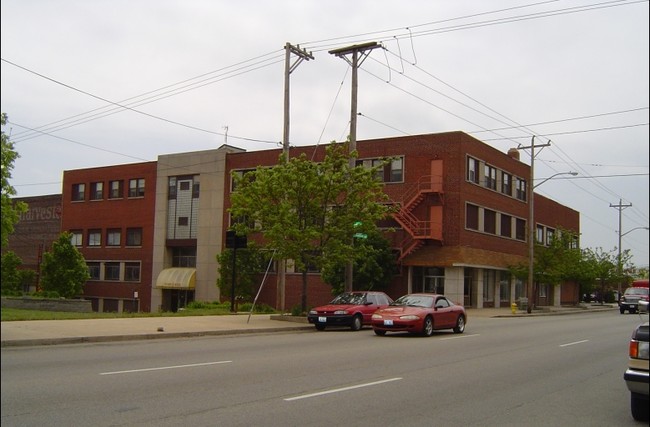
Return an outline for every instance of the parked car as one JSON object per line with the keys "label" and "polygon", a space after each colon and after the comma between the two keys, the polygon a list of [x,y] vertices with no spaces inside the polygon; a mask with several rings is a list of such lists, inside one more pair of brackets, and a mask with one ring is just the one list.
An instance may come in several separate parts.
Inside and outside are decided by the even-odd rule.
{"label": "parked car", "polygon": [[[634,419],[641,421],[648,421],[649,417],[649,345],[650,325],[647,321],[636,327],[632,334],[629,344],[629,356],[628,367],[625,372],[624,377],[627,387],[631,394],[631,412]],[[648,303],[644,301],[640,303],[640,311],[647,313],[648,309]]]}
{"label": "parked car", "polygon": [[467,320],[467,315],[463,306],[456,304],[443,295],[428,293],[416,293],[405,295],[392,302],[387,308],[377,310],[372,316],[372,326],[375,334],[382,336],[389,332],[405,332],[427,336],[431,336],[435,330],[452,329],[456,333],[463,333]]}
{"label": "parked car", "polygon": [[649,301],[649,289],[646,282],[645,281],[646,286],[633,286],[626,289],[623,295],[619,301],[619,310],[622,315],[627,311],[632,314],[637,312],[639,303],[639,301]]}
{"label": "parked car", "polygon": [[333,299],[328,305],[317,307],[309,311],[307,318],[310,324],[314,324],[316,329],[320,331],[324,330],[327,326],[349,326],[352,330],[357,331],[361,329],[363,325],[370,325],[372,315],[377,309],[387,307],[393,300],[386,294],[382,292],[372,291],[355,291],[340,294]]}

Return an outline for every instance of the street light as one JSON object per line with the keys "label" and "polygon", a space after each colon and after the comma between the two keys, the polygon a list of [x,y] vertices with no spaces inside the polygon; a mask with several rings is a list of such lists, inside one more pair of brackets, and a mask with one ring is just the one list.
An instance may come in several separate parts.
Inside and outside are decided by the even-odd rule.
{"label": "street light", "polygon": [[621,250],[622,242],[622,237],[628,234],[633,231],[641,229],[650,230],[650,227],[636,227],[631,229],[624,233],[621,233],[620,218],[619,216],[619,227],[618,234],[619,232],[618,243],[618,255],[617,262],[618,284],[618,299],[620,299],[622,290],[621,282],[622,268],[621,258],[622,254],[622,248]]}
{"label": "street light", "polygon": [[[535,185],[532,186],[529,197],[529,254],[528,277],[528,296],[529,300],[526,312],[531,313],[535,298],[535,290],[533,285],[534,269],[534,243],[535,235],[534,206],[534,189],[538,187],[542,184],[555,177],[561,175],[570,175],[575,176],[579,174],[573,170],[568,172],[561,172],[554,174]],[[532,166],[531,169],[531,185],[534,178]]]}

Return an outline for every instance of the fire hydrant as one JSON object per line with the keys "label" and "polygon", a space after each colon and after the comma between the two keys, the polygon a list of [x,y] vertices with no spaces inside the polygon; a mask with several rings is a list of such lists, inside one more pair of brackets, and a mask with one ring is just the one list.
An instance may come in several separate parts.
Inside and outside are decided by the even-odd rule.
{"label": "fire hydrant", "polygon": [[516,314],[517,308],[518,308],[516,303],[512,303],[511,306],[511,308],[512,314]]}

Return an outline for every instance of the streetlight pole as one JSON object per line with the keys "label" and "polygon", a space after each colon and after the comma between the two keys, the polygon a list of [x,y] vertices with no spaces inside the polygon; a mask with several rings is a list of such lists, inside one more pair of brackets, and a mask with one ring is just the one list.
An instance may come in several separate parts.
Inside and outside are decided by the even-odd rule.
{"label": "streetlight pole", "polygon": [[[622,253],[622,237],[623,237],[633,231],[641,229],[650,230],[650,227],[636,227],[631,229],[624,233],[621,233],[621,219],[619,214],[618,246],[617,270],[618,278],[618,299],[620,299],[622,290],[621,280],[622,272],[622,259],[621,261]],[[622,205],[619,203],[618,207],[626,207],[629,205]]]}

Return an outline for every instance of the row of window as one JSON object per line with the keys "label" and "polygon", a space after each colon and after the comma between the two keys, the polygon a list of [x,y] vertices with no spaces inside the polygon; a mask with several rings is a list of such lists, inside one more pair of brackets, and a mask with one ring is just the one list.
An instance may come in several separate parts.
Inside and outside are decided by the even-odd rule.
{"label": "row of window", "polygon": [[142,228],[139,227],[127,228],[125,232],[119,228],[109,228],[103,231],[102,229],[87,229],[84,240],[84,230],[71,230],[71,243],[75,246],[80,247],[84,246],[89,247],[122,247],[122,235],[126,236],[124,243],[126,247],[138,247],[142,246]]}
{"label": "row of window", "polygon": [[492,190],[523,201],[527,201],[527,184],[526,180],[499,169],[475,158],[467,156],[467,179],[468,181]]}
{"label": "row of window", "polygon": [[[380,182],[389,183],[396,183],[403,182],[404,178],[404,157],[395,157],[386,164],[386,158],[369,158],[356,160],[355,166],[363,166],[369,169],[371,168],[378,167],[384,164],[383,168],[380,168],[377,173],[377,178]],[[233,178],[231,181],[231,192],[236,191],[236,180],[233,176],[236,176],[240,178],[248,173],[255,171],[257,169],[242,169],[232,171]],[[170,190],[172,185],[170,180]]]}
{"label": "row of window", "polygon": [[[104,200],[106,195],[108,200],[124,198],[124,180],[110,180],[106,189],[103,181],[93,182],[89,184],[89,200],[93,201],[100,200]],[[128,179],[128,197],[133,198],[144,197],[145,191],[145,178]],[[78,202],[86,200],[87,186],[85,183],[77,183],[72,185],[72,194],[71,192],[72,201]]]}
{"label": "row of window", "polygon": [[141,264],[139,261],[87,261],[88,270],[89,272],[91,281],[110,281],[133,282],[140,282]]}
{"label": "row of window", "polygon": [[518,240],[525,241],[527,235],[526,220],[490,209],[467,203],[466,206],[466,228],[471,230],[484,232],[485,233]]}

